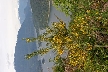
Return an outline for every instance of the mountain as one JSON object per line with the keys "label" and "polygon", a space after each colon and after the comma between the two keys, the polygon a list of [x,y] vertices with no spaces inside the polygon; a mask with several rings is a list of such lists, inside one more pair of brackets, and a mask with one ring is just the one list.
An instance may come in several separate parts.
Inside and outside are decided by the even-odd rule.
{"label": "mountain", "polygon": [[20,29],[18,33],[17,44],[16,43],[14,58],[15,56],[14,60],[16,72],[41,72],[39,71],[43,68],[41,68],[41,64],[40,59],[38,62],[37,56],[32,58],[29,60],[24,59],[24,55],[25,55],[34,51],[35,50],[37,50],[37,47],[35,42],[31,43],[27,43],[21,39],[23,38],[32,37],[36,37],[35,33],[34,26],[32,19],[32,15],[30,6],[30,2],[28,1],[26,6],[24,10],[25,18],[24,22],[22,24]]}
{"label": "mountain", "polygon": [[[30,0],[30,4],[32,9],[33,19],[33,21],[37,32],[40,28],[41,29],[45,29],[48,25],[49,13],[50,13],[49,4],[49,0]],[[37,33],[37,34],[38,34],[39,33]]]}
{"label": "mountain", "polygon": [[21,25],[23,23],[25,18],[24,9],[26,7],[29,0],[19,0],[19,9],[18,7],[19,13],[20,21]]}

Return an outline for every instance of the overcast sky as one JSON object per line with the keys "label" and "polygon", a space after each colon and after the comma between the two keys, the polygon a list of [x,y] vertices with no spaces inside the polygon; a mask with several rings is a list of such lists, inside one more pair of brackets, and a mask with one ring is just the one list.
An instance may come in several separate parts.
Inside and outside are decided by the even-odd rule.
{"label": "overcast sky", "polygon": [[16,44],[18,31],[20,27],[20,23],[18,17],[18,5],[17,0],[0,0],[0,72],[16,72],[14,68],[14,62],[13,64],[14,60],[15,46]]}

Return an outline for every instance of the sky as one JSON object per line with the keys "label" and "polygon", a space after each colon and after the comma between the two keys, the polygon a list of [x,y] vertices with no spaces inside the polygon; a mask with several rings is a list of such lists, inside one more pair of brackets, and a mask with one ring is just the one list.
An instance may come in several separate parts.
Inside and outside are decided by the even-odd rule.
{"label": "sky", "polygon": [[0,72],[16,72],[14,68],[14,59],[15,47],[16,45],[18,32],[21,26],[18,16],[18,0],[0,0]]}

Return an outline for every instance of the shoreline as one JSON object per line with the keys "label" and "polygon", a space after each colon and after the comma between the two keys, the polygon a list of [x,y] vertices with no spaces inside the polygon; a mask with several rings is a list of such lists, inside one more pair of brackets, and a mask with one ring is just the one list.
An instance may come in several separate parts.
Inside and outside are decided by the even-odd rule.
{"label": "shoreline", "polygon": [[[60,19],[61,19],[67,23],[67,27],[68,25],[69,20],[70,22],[70,18],[65,16],[65,14],[61,12],[56,10],[56,8],[52,5],[50,6],[50,10],[49,19],[48,26],[51,26],[52,22],[55,22],[60,21],[54,16],[57,15]],[[51,58],[53,59],[54,57],[54,53],[53,55],[52,51],[48,52],[48,53],[41,56],[39,55],[40,60],[41,58],[41,63],[43,58],[45,59],[45,64],[42,64],[43,72],[48,72],[50,69],[50,72],[52,72],[51,66],[52,68],[54,64],[55,63],[49,62],[50,57]],[[44,30],[40,30],[40,33],[42,33],[46,31]],[[42,43],[42,47],[45,47],[45,45],[46,44]],[[41,31],[42,31],[43,32],[41,32]],[[55,14],[55,15],[54,15],[54,14]]]}
{"label": "shoreline", "polygon": [[[59,21],[56,17],[57,16],[61,19],[66,23],[66,26],[68,27],[68,23],[70,21],[70,17],[66,17],[64,13],[60,12],[60,11],[56,10],[56,8],[53,6],[51,1],[49,1],[49,13],[48,16],[49,18],[48,18],[48,26],[51,26],[52,22],[56,22]],[[53,59],[54,58],[54,54],[52,53],[52,51],[48,52],[48,53],[41,56],[41,55],[38,55],[38,60],[41,60],[41,65],[42,65],[43,72],[48,72],[50,70],[50,72],[52,72],[52,70],[51,67],[53,67],[54,64],[53,62],[49,62],[49,59],[52,58]],[[41,46],[38,44],[38,41],[36,41],[37,50],[39,50],[40,49],[40,47],[46,47],[46,46],[44,42],[41,43]],[[45,29],[39,29],[39,35],[42,34],[43,32],[45,32]],[[45,59],[44,65],[42,62],[43,59]],[[37,38],[37,33],[35,34]],[[54,15],[54,14],[56,14]],[[57,15],[55,16],[55,15]],[[38,32],[36,31],[36,32]]]}

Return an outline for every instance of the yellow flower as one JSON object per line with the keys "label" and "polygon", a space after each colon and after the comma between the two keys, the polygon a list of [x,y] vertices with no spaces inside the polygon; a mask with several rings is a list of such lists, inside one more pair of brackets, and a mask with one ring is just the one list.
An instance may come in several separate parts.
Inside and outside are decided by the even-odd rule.
{"label": "yellow flower", "polygon": [[57,56],[53,59],[57,61],[59,58],[58,56]]}
{"label": "yellow flower", "polygon": [[102,18],[103,17],[98,17],[98,20],[101,20]]}
{"label": "yellow flower", "polygon": [[91,50],[93,48],[91,47],[90,47],[85,50]]}
{"label": "yellow flower", "polygon": [[92,48],[92,44],[91,46],[88,42],[87,44],[88,48],[87,46],[86,50],[91,50]]}
{"label": "yellow flower", "polygon": [[74,22],[78,22],[75,20],[74,18]]}
{"label": "yellow flower", "polygon": [[77,38],[79,36],[78,33],[74,33],[74,34]]}
{"label": "yellow flower", "polygon": [[68,37],[64,38],[67,40],[65,41],[71,42],[69,41],[73,41]]}
{"label": "yellow flower", "polygon": [[90,13],[90,10],[85,11],[88,13]]}
{"label": "yellow flower", "polygon": [[26,42],[30,42],[30,39],[28,38],[27,37]]}
{"label": "yellow flower", "polygon": [[83,32],[83,34],[88,34],[85,32]]}
{"label": "yellow flower", "polygon": [[84,20],[84,18],[81,19]]}
{"label": "yellow flower", "polygon": [[63,54],[64,51],[62,49],[58,49],[58,52],[60,55]]}
{"label": "yellow flower", "polygon": [[96,15],[100,13],[98,12],[96,12]]}
{"label": "yellow flower", "polygon": [[85,21],[83,21],[83,24],[87,22]]}
{"label": "yellow flower", "polygon": [[77,19],[80,21],[80,18]]}
{"label": "yellow flower", "polygon": [[58,37],[56,36],[54,36],[53,38],[54,42]]}
{"label": "yellow flower", "polygon": [[88,16],[86,15],[88,14],[84,14],[84,17]]}
{"label": "yellow flower", "polygon": [[64,28],[64,25],[62,24],[57,25],[62,28]]}
{"label": "yellow flower", "polygon": [[71,55],[68,55],[69,58],[71,58]]}

